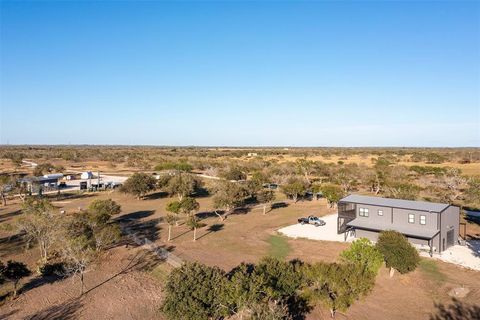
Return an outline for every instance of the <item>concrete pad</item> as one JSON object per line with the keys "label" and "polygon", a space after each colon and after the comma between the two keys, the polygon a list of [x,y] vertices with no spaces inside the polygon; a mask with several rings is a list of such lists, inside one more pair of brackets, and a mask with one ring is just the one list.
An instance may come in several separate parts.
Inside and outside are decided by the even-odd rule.
{"label": "concrete pad", "polygon": [[[327,215],[319,218],[323,220],[327,223],[323,226],[306,225],[297,224],[282,228],[277,231],[289,237],[296,238],[304,238],[314,240],[332,241],[345,242],[344,234],[337,234],[337,214]],[[354,238],[352,236],[347,237],[347,241],[352,241]]]}

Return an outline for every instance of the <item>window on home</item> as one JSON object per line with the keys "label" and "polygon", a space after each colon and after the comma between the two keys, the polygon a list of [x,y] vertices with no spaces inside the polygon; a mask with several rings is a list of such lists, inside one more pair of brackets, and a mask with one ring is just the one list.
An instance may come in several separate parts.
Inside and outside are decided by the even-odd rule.
{"label": "window on home", "polygon": [[383,210],[378,210],[378,214],[379,216],[383,216]]}
{"label": "window on home", "polygon": [[420,224],[422,225],[426,225],[426,216],[424,215],[420,215]]}
{"label": "window on home", "polygon": [[363,217],[368,217],[369,215],[369,210],[366,208],[360,208],[359,211],[359,215]]}
{"label": "window on home", "polygon": [[411,223],[415,223],[415,218],[414,214],[409,214],[408,217],[408,222]]}

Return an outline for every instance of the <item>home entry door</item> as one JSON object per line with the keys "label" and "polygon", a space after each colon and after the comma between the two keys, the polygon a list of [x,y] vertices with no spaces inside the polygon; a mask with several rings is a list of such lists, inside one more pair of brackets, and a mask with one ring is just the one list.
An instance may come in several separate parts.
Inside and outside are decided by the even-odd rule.
{"label": "home entry door", "polygon": [[447,247],[453,246],[454,244],[454,230],[452,229],[447,231]]}

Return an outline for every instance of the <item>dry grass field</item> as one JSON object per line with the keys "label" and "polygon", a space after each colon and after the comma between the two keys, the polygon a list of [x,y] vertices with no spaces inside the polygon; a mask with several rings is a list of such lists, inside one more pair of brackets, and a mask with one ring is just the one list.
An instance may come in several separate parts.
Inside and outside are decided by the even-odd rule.
{"label": "dry grass field", "polygon": [[[165,206],[171,199],[162,194],[154,195],[146,200],[137,200],[118,192],[106,193],[90,194],[53,203],[60,209],[66,210],[67,214],[74,214],[80,208],[84,208],[94,199],[111,198],[122,205],[122,213],[116,218],[128,221],[135,232],[142,234],[184,260],[197,261],[228,270],[243,261],[254,262],[266,255],[284,256],[288,259],[298,258],[308,262],[321,261],[335,261],[341,251],[349,246],[344,243],[313,241],[302,239],[289,239],[277,236],[275,230],[295,222],[298,217],[310,214],[324,215],[332,212],[323,201],[302,201],[295,204],[289,203],[287,207],[273,210],[264,216],[259,208],[233,214],[223,221],[211,214],[211,197],[199,198],[201,216],[205,225],[197,231],[198,241],[192,242],[192,232],[182,224],[173,228],[173,241],[167,242],[167,226],[163,219],[166,215]],[[91,319],[101,313],[105,318],[126,319],[161,319],[158,309],[162,299],[162,286],[168,268],[152,254],[138,247],[121,245],[107,251],[99,261],[86,276],[86,284],[89,291],[83,298],[78,299],[78,283],[70,279],[57,280],[51,283],[37,283],[34,275],[24,282],[24,291],[18,299],[4,302],[0,309],[0,317],[11,319],[37,319],[68,318]],[[427,259],[427,264],[406,275],[395,274],[394,278],[389,278],[387,270],[382,268],[373,292],[365,300],[355,303],[346,314],[338,314],[337,319],[426,319],[436,310],[435,303],[447,304],[452,300],[448,294],[453,288],[464,286],[471,291],[462,301],[468,303],[477,303],[480,298],[480,279],[478,272]],[[22,241],[9,232],[1,231],[0,236],[0,256],[2,260],[13,259],[26,262],[33,270],[38,257],[36,248],[25,250]],[[4,224],[12,221],[18,213],[19,205],[14,203],[0,209],[0,221]],[[306,319],[329,319],[329,312],[317,306]]]}

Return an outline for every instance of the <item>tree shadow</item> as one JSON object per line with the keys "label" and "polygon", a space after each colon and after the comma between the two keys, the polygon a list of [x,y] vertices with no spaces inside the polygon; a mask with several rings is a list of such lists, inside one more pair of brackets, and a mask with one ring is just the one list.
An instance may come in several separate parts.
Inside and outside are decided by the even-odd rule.
{"label": "tree shadow", "polygon": [[24,293],[28,291],[36,288],[46,284],[51,284],[57,281],[64,279],[66,277],[59,275],[54,275],[50,276],[39,276],[32,278],[29,282],[25,283],[19,291],[20,293]]}
{"label": "tree shadow", "polygon": [[292,320],[302,320],[306,319],[306,315],[313,309],[311,305],[309,305],[308,300],[305,298],[295,294],[289,298],[287,300],[288,311],[291,316]]}
{"label": "tree shadow", "polygon": [[197,198],[204,198],[210,196],[210,191],[209,193],[208,189],[202,187],[198,187],[193,194],[194,197]]}
{"label": "tree shadow", "polygon": [[[155,269],[158,265],[165,262],[166,258],[161,255],[160,255],[155,252],[149,251],[145,251],[143,255],[138,259],[138,263],[137,263],[132,267],[136,270],[146,272],[150,272]],[[175,250],[175,246],[169,246],[161,245],[163,246],[159,246],[159,250],[165,250],[170,253],[174,251]]]}
{"label": "tree shadow", "polygon": [[198,240],[212,233],[214,233],[223,230],[224,226],[224,224],[214,224],[210,226],[206,229],[208,231],[196,239]]}
{"label": "tree shadow", "polygon": [[13,235],[0,238],[0,257],[4,257],[10,255],[19,253],[26,248],[26,244],[27,244],[22,234],[18,233],[18,234]]}
{"label": "tree shadow", "polygon": [[1,223],[10,218],[22,214],[22,210],[17,210],[1,215],[0,218],[0,223]]}
{"label": "tree shadow", "polygon": [[[19,310],[20,309],[16,309],[9,312],[5,313],[0,313],[0,319],[8,319],[18,312]],[[1,298],[0,300],[1,302]]]}
{"label": "tree shadow", "polygon": [[168,193],[167,192],[159,191],[161,192],[157,192],[149,194],[143,197],[144,200],[155,200],[164,198],[168,197]]}
{"label": "tree shadow", "polygon": [[242,214],[244,215],[249,213],[252,209],[249,207],[238,207],[240,208],[236,208],[228,215],[238,215]]}
{"label": "tree shadow", "polygon": [[476,305],[469,305],[462,302],[457,299],[453,298],[452,303],[448,305],[444,304],[435,304],[436,312],[430,315],[430,320],[463,320],[467,319],[472,320],[480,320],[480,306]]}
{"label": "tree shadow", "polygon": [[115,219],[116,222],[120,223],[122,231],[122,234],[124,241],[119,243],[119,245],[125,244],[126,245],[140,245],[133,238],[140,239],[144,239],[146,238],[151,241],[156,241],[159,237],[159,232],[161,229],[159,223],[164,220],[161,218],[156,218],[148,220],[141,220],[154,214],[155,210],[146,210],[144,211],[138,211],[127,214],[122,216]]}
{"label": "tree shadow", "polygon": [[[195,215],[201,220],[213,217],[218,217],[218,215],[213,211],[207,211],[203,212],[199,212]],[[217,213],[221,215],[222,217],[225,213],[225,211],[224,210],[217,210]]]}
{"label": "tree shadow", "polygon": [[94,195],[96,194],[88,193],[76,193],[62,192],[59,194],[47,194],[42,196],[52,201],[75,200],[73,199],[88,198],[96,196]]}
{"label": "tree shadow", "polygon": [[467,240],[466,242],[466,246],[470,249],[472,250],[474,256],[479,257],[480,257],[480,240]]}
{"label": "tree shadow", "polygon": [[45,309],[38,312],[34,315],[24,319],[31,320],[53,320],[74,319],[78,318],[77,312],[78,312],[82,305],[81,298],[75,298],[54,306]]}
{"label": "tree shadow", "polygon": [[187,234],[188,233],[192,232],[192,231],[189,227],[188,229],[181,233],[171,238],[172,241],[181,237]]}
{"label": "tree shadow", "polygon": [[281,208],[285,208],[289,206],[289,204],[285,202],[276,202],[271,205],[271,210],[279,209]]}
{"label": "tree shadow", "polygon": [[123,221],[142,219],[148,217],[154,214],[155,212],[155,210],[143,210],[141,211],[137,211],[133,212],[117,217],[115,220],[119,222],[125,222]]}

